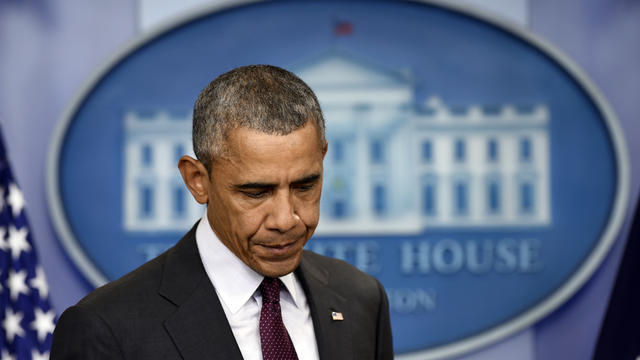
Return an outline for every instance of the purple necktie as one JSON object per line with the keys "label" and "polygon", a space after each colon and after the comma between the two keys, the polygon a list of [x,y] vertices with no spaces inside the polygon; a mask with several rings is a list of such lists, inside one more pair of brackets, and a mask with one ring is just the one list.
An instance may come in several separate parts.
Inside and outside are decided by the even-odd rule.
{"label": "purple necktie", "polygon": [[296,352],[282,320],[280,304],[280,280],[273,278],[265,277],[260,286],[262,298],[262,306],[259,325],[263,360],[298,360]]}

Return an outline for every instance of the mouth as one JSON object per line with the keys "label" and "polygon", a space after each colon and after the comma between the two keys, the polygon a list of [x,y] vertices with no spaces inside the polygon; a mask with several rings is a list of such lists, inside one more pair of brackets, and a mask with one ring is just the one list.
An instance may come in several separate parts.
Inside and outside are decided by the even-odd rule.
{"label": "mouth", "polygon": [[265,256],[271,258],[280,258],[289,257],[292,253],[296,251],[298,246],[299,240],[294,240],[294,241],[279,243],[261,243],[257,244],[258,247]]}

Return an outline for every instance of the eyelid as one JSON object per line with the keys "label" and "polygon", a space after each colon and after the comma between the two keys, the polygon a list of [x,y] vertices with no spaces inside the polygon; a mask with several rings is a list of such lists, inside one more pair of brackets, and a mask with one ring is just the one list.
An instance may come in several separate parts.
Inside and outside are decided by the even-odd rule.
{"label": "eyelid", "polygon": [[293,187],[298,190],[309,190],[313,188],[317,183],[318,182],[315,181],[306,183],[299,184],[295,184]]}
{"label": "eyelid", "polygon": [[244,190],[240,192],[249,198],[258,199],[262,197],[268,193],[268,190],[250,191],[244,191]]}

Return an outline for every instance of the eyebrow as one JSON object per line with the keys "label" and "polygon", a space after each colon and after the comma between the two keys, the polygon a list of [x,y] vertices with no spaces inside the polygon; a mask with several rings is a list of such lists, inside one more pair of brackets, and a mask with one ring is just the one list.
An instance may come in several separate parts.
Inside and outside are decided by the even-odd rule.
{"label": "eyebrow", "polygon": [[320,177],[320,175],[318,174],[313,174],[292,182],[292,185],[300,185],[312,183],[317,181]]}
{"label": "eyebrow", "polygon": [[[248,183],[233,185],[233,188],[240,190],[253,189],[268,189],[273,188],[277,186],[277,184],[273,183],[249,182],[251,183]],[[313,174],[304,177],[298,180],[294,181],[290,184],[296,186],[298,185],[307,184],[315,182],[320,178],[320,174]]]}

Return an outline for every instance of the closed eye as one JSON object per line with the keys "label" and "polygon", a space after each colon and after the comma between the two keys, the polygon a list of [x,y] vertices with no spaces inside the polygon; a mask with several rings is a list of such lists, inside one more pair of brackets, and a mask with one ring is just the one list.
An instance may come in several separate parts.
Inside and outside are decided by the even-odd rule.
{"label": "closed eye", "polygon": [[313,189],[320,180],[320,175],[318,174],[312,174],[292,183],[291,186],[295,189],[302,192],[308,191]]}
{"label": "closed eye", "polygon": [[253,183],[247,183],[235,185],[234,184],[233,188],[245,196],[252,199],[259,199],[265,197],[269,192],[273,191],[275,185],[267,183],[251,182]]}
{"label": "closed eye", "polygon": [[300,184],[296,186],[295,185],[295,189],[299,191],[304,192],[311,190],[315,187],[315,183],[312,183],[308,184]]}
{"label": "closed eye", "polygon": [[260,190],[262,191],[241,191],[241,193],[250,198],[257,199],[259,199],[265,196],[269,192],[265,190]]}

